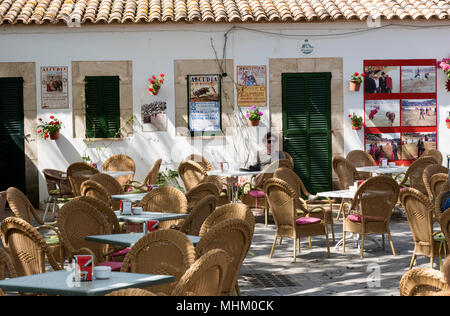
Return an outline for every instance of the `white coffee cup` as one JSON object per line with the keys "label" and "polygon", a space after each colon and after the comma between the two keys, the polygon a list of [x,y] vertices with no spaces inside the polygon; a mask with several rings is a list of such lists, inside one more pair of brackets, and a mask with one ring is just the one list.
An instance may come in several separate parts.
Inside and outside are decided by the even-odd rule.
{"label": "white coffee cup", "polygon": [[109,279],[111,275],[111,267],[107,266],[95,266],[94,269],[94,275],[96,279]]}

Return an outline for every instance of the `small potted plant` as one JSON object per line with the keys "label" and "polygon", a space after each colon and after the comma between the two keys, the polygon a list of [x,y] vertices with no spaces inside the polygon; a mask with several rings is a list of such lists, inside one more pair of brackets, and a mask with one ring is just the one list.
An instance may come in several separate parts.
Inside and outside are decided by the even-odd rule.
{"label": "small potted plant", "polygon": [[41,118],[39,118],[39,123],[37,132],[39,136],[43,139],[47,139],[49,138],[53,140],[55,140],[59,138],[59,132],[62,126],[62,123],[56,118],[52,115],[50,117],[50,121],[45,121]]}
{"label": "small potted plant", "polygon": [[449,93],[450,91],[450,58],[443,58],[442,60],[437,62],[437,66],[442,69],[447,76],[446,88]]}
{"label": "small potted plant", "polygon": [[360,73],[356,72],[355,73],[351,75],[350,84],[350,91],[358,91],[360,90],[360,86],[362,82],[365,75],[363,73],[359,74]]}
{"label": "small potted plant", "polygon": [[158,78],[154,75],[150,78],[148,79],[149,83],[149,87],[148,90],[151,95],[157,95],[161,87],[164,82],[164,77],[166,76],[162,73]]}
{"label": "small potted plant", "polygon": [[251,106],[249,111],[248,109],[246,113],[246,118],[249,119],[250,125],[251,126],[258,126],[260,121],[263,114],[256,106]]}
{"label": "small potted plant", "polygon": [[351,119],[352,129],[355,130],[360,130],[362,128],[363,124],[363,118],[359,116],[357,116],[354,112],[353,115],[349,115],[350,121]]}

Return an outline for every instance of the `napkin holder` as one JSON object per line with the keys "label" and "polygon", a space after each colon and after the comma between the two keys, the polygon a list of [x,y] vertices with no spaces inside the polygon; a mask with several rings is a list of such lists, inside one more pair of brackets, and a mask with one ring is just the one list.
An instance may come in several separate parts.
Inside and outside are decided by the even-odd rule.
{"label": "napkin holder", "polygon": [[380,163],[380,167],[383,168],[387,168],[388,166],[388,159],[386,158],[381,158]]}
{"label": "napkin holder", "polygon": [[128,200],[121,200],[120,203],[120,214],[123,215],[131,215],[132,213],[132,202]]}
{"label": "napkin holder", "polygon": [[74,266],[73,268],[74,272],[73,277],[73,281],[78,282],[83,282],[92,281],[93,279],[94,261],[94,257],[91,255],[75,255],[74,258]]}

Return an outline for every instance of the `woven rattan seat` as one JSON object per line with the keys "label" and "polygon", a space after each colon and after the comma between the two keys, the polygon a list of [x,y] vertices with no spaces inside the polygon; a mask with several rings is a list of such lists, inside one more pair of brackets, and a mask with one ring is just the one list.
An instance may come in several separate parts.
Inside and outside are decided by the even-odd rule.
{"label": "woven rattan seat", "polygon": [[80,196],[81,194],[80,188],[82,183],[83,182],[88,179],[85,175],[91,175],[99,173],[98,169],[85,162],[77,162],[71,164],[67,169],[66,173],[74,196]]}
{"label": "woven rattan seat", "polygon": [[345,158],[341,156],[337,156],[333,158],[332,163],[333,169],[338,177],[339,185],[339,189],[344,190],[349,188],[349,186],[353,186],[355,181],[359,179],[359,176],[353,164]]}
{"label": "woven rattan seat", "polygon": [[212,249],[197,259],[181,278],[171,294],[173,296],[220,296],[227,273],[228,267],[231,261],[230,257],[223,249]]}
{"label": "woven rattan seat", "polygon": [[[447,209],[442,215],[439,222],[440,224],[441,230],[444,234],[447,246],[447,251],[450,247],[450,209]],[[446,259],[450,262],[450,259]],[[450,263],[448,268],[450,269]],[[450,278],[449,281],[450,283]]]}
{"label": "woven rattan seat", "polygon": [[297,216],[296,207],[298,197],[293,188],[286,182],[280,179],[272,178],[265,182],[264,190],[270,206],[276,226],[276,231],[274,241],[270,253],[270,258],[272,258],[278,237],[282,238],[285,237],[294,239],[293,256],[293,261],[296,262],[297,248],[297,241],[298,243],[298,250],[300,253],[300,238],[305,237],[323,235],[326,237],[327,253],[330,255],[327,224],[322,220],[317,219],[319,222],[303,225],[297,224],[297,220],[301,217]]}
{"label": "woven rattan seat", "polygon": [[[432,157],[425,157],[425,156],[418,159],[411,164],[405,174],[403,179],[400,183],[400,187],[407,187],[414,188],[418,190],[423,194],[428,195],[428,193],[424,181],[423,174],[426,168],[431,165],[436,164],[436,160]],[[409,186],[406,184],[409,179]],[[397,179],[400,175],[395,178]]]}
{"label": "woven rattan seat", "polygon": [[450,287],[443,281],[442,274],[440,271],[428,268],[417,268],[410,270],[403,275],[400,282],[399,289],[401,296],[429,296],[440,295],[440,293],[445,292],[450,296]]}
{"label": "woven rattan seat", "polygon": [[4,280],[6,277],[13,278],[17,276],[17,274],[12,261],[10,257],[6,251],[2,248],[0,248],[0,280]]}
{"label": "woven rattan seat", "polygon": [[[89,180],[94,181],[100,184],[107,190],[110,195],[115,195],[124,193],[121,184],[113,177],[107,174],[100,173],[92,176],[91,176]],[[116,210],[120,208],[120,201],[111,199],[112,209]]]}
{"label": "woven rattan seat", "polygon": [[62,171],[54,169],[43,169],[42,172],[45,178],[49,195],[56,197],[56,198],[61,197],[72,197],[73,195],[69,180],[66,175],[66,171]]}
{"label": "woven rattan seat", "polygon": [[432,192],[431,185],[431,178],[436,174],[443,173],[447,175],[449,170],[445,167],[441,165],[437,164],[431,164],[426,167],[423,171],[422,178],[423,176],[423,182],[426,189],[427,194],[431,201],[434,201],[435,196],[436,198],[435,192]]}
{"label": "woven rattan seat", "polygon": [[209,251],[215,249],[223,249],[231,257],[231,261],[227,271],[220,295],[224,296],[228,296],[232,295],[233,291],[237,286],[237,280],[240,269],[250,247],[252,239],[252,230],[246,221],[239,219],[227,219],[213,226],[208,232],[204,234],[195,248],[196,258],[198,259]]}
{"label": "woven rattan seat", "polygon": [[126,256],[122,266],[122,272],[143,273],[165,275],[172,275],[175,279],[175,283],[153,286],[147,289],[155,293],[161,292],[169,295],[179,280],[195,261],[195,250],[193,244],[185,234],[176,230],[168,229],[164,229],[148,233],[137,242],[133,246]]}
{"label": "woven rattan seat", "polygon": [[147,174],[143,182],[133,181],[130,182],[125,185],[125,189],[132,188],[135,190],[139,190],[144,192],[147,191],[148,186],[150,185],[154,185],[157,183],[159,174],[160,167],[162,162],[162,158],[158,158],[155,162]]}
{"label": "woven rattan seat", "polygon": [[[362,150],[353,150],[348,153],[346,157],[347,161],[351,163],[355,168],[359,167],[370,166],[376,166],[376,162],[370,154]],[[358,172],[359,178],[362,179],[366,179],[371,178],[372,174],[368,172]]]}
{"label": "woven rattan seat", "polygon": [[424,156],[429,156],[433,157],[436,161],[438,165],[442,165],[443,161],[443,156],[441,152],[435,149],[433,149],[426,151],[424,154]]}
{"label": "woven rattan seat", "polygon": [[110,293],[105,295],[106,296],[157,296],[157,295],[149,291],[143,289],[133,288],[128,288],[130,289],[125,289],[114,291]]}
{"label": "woven rattan seat", "polygon": [[97,182],[92,180],[85,180],[81,185],[80,192],[81,190],[81,196],[87,196],[95,198],[101,200],[106,203],[112,208],[119,209],[119,205],[117,205],[117,201],[115,202],[114,203],[110,193],[109,192],[104,186]]}
{"label": "woven rattan seat", "polygon": [[218,200],[220,196],[219,191],[216,184],[209,182],[202,182],[204,183],[200,183],[194,187],[185,194],[187,199],[188,205],[188,211],[190,212],[195,205],[203,198],[209,195],[211,195],[215,196],[217,200]]}
{"label": "woven rattan seat", "polygon": [[288,159],[290,162],[292,166],[294,166],[294,162],[293,157],[287,152],[285,151],[283,152],[286,158],[284,159]]}
{"label": "woven rattan seat", "polygon": [[447,190],[443,189],[439,194],[438,193],[434,201],[433,210],[433,216],[434,221],[436,221],[440,222],[443,214],[441,208],[441,204],[446,194],[449,190]]}
{"label": "woven rattan seat", "polygon": [[120,183],[120,185],[123,187],[128,183],[133,181],[134,175],[136,168],[134,160],[130,157],[126,155],[122,154],[117,154],[110,157],[103,162],[102,167],[102,171],[133,171],[133,174],[129,175],[120,176],[115,179]]}
{"label": "woven rattan seat", "polygon": [[212,165],[204,156],[196,154],[192,154],[188,156],[183,160],[190,160],[195,162],[199,164],[203,167],[205,171],[209,171],[213,169],[212,166]]}
{"label": "woven rattan seat", "polygon": [[190,160],[185,160],[180,163],[178,168],[178,172],[184,184],[186,191],[187,192],[203,181],[207,175],[206,171],[202,165],[194,161]]}
{"label": "woven rattan seat", "polygon": [[184,233],[197,236],[200,234],[200,230],[204,222],[209,215],[216,209],[217,197],[213,195],[207,195],[200,200],[193,208],[186,219],[181,223],[179,230]]}
{"label": "woven rattan seat", "polygon": [[[448,191],[448,185],[449,181],[447,173],[439,173],[434,175],[433,175],[430,180],[430,190],[433,198],[434,197],[436,196],[443,191]],[[432,202],[434,202],[434,199],[432,199]]]}

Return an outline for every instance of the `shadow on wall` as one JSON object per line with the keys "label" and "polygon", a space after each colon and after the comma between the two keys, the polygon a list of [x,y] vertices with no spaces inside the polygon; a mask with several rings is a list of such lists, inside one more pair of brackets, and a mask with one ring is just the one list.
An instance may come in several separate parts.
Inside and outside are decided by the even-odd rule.
{"label": "shadow on wall", "polygon": [[80,153],[77,150],[67,138],[62,134],[60,134],[60,136],[55,142],[58,148],[65,159],[69,165],[75,162],[79,162],[82,161]]}

